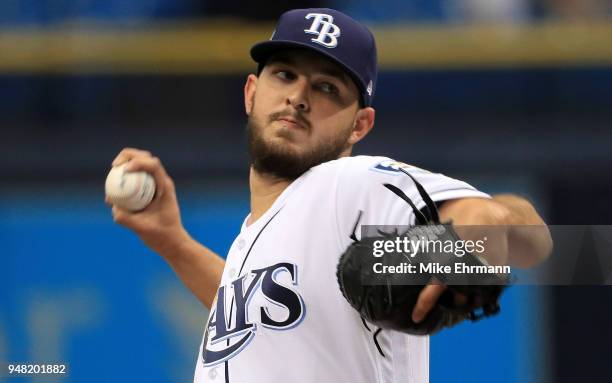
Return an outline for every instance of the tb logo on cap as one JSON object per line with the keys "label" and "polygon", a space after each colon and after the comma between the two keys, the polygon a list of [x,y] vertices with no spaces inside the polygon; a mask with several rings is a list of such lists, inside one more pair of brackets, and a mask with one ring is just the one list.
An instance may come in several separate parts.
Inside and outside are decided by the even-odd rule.
{"label": "tb logo on cap", "polygon": [[310,28],[303,31],[308,34],[318,35],[317,39],[312,37],[311,41],[315,42],[329,48],[333,48],[337,46],[338,42],[337,37],[340,37],[340,29],[337,25],[333,24],[333,17],[330,15],[318,13],[310,13],[305,16],[306,19],[314,19]]}

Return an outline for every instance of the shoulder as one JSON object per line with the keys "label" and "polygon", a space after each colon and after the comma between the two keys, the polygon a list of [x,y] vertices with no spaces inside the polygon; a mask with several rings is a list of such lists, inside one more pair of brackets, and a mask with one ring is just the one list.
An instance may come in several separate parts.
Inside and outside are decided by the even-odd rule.
{"label": "shoulder", "polygon": [[450,177],[443,174],[434,172],[384,156],[361,156],[345,157],[324,163],[312,168],[309,172],[309,177],[313,183],[324,183],[328,186],[334,185],[340,194],[347,193],[356,197],[361,194],[380,198],[385,194],[394,195],[387,192],[383,185],[387,183],[393,184],[403,190],[411,197],[419,199],[420,196],[412,180],[402,170],[406,171],[416,179],[434,199],[438,201],[463,197],[488,197],[488,195],[479,191],[471,185],[461,180]]}
{"label": "shoulder", "polygon": [[416,168],[406,164],[394,160],[388,157],[380,156],[359,155],[359,156],[344,157],[321,164],[311,169],[312,173],[337,173],[360,173],[364,174],[372,173],[372,175],[395,175],[400,174],[399,167],[410,168]]}
{"label": "shoulder", "polygon": [[466,182],[440,173],[434,172],[384,156],[357,156],[342,158],[319,165],[315,171],[334,173],[339,194],[346,194],[356,197],[360,195],[367,196],[374,199],[395,198],[394,193],[389,193],[384,184],[392,184],[401,189],[411,198],[416,198],[415,203],[421,199],[418,191],[412,179],[404,173],[408,172],[417,182],[419,182],[434,201],[440,201],[457,198],[470,197],[490,197],[485,193],[479,191],[474,187]]}
{"label": "shoulder", "polygon": [[312,168],[311,172],[314,177],[321,176],[334,176],[345,182],[362,186],[371,183],[389,182],[394,183],[394,179],[406,177],[400,168],[409,171],[413,176],[426,175],[424,174],[433,175],[437,174],[413,165],[407,164],[385,156],[378,156],[358,155],[360,156],[345,157],[324,163]]}

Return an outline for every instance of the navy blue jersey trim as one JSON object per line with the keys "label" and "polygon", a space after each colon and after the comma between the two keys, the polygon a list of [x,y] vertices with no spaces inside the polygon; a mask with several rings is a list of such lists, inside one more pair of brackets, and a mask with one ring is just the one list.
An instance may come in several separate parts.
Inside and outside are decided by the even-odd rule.
{"label": "navy blue jersey trim", "polygon": [[244,259],[240,269],[238,275],[240,275],[242,271],[248,257],[253,247],[262,233],[265,229],[271,222],[282,209],[282,206],[269,220],[262,228],[255,238],[248,251]]}

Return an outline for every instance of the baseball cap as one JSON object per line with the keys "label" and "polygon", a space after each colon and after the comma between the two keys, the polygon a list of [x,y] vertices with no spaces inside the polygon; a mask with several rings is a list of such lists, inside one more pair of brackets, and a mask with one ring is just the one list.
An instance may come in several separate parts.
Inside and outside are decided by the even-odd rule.
{"label": "baseball cap", "polygon": [[326,8],[313,8],[311,9],[296,9],[285,12],[280,17],[275,30],[269,40],[255,44],[250,51],[251,57],[262,66],[271,55],[281,50],[293,48],[304,48],[313,50],[325,56],[345,69],[350,76],[355,82],[361,94],[361,99],[363,106],[371,106],[376,85],[377,75],[377,57],[375,41],[374,37],[367,27],[341,12]]}

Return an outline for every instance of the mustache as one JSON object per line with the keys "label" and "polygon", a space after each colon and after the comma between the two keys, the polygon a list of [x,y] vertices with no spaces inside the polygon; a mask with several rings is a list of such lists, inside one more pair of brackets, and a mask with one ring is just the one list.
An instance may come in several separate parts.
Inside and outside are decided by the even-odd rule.
{"label": "mustache", "polygon": [[271,123],[272,122],[280,119],[289,117],[290,118],[297,121],[299,124],[306,128],[310,128],[310,124],[309,122],[300,112],[294,113],[288,110],[284,110],[282,111],[273,113],[269,115],[269,119]]}

